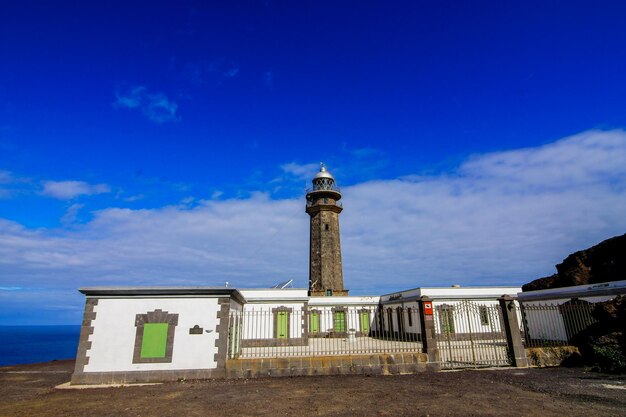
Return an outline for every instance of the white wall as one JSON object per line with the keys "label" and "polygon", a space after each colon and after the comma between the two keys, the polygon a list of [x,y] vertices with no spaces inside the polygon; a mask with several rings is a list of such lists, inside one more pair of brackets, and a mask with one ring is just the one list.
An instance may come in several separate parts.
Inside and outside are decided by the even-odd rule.
{"label": "white wall", "polygon": [[398,302],[411,298],[418,298],[422,296],[427,296],[433,299],[441,299],[445,298],[452,299],[496,299],[501,296],[506,294],[515,297],[521,291],[521,287],[509,286],[503,286],[501,287],[422,287],[398,292],[390,294],[382,295],[380,298],[383,304]]}
{"label": "white wall", "polygon": [[274,331],[274,314],[272,310],[280,307],[284,307],[292,309],[290,316],[289,338],[298,338],[302,337],[302,309],[304,306],[304,302],[278,302],[255,303],[248,303],[244,305],[242,336],[243,339],[272,339]]}
{"label": "white wall", "polygon": [[334,296],[332,297],[310,297],[309,304],[310,307],[319,306],[377,306],[379,302],[380,298],[379,296]]}
{"label": "white wall", "polygon": [[440,288],[436,287],[428,288],[421,288],[421,295],[430,297],[433,299],[450,299],[454,298],[461,299],[474,299],[478,300],[491,299],[496,300],[503,295],[509,295],[515,298],[521,290],[521,287],[514,287],[505,286],[501,287],[454,287]]}
{"label": "white wall", "polygon": [[567,341],[567,335],[563,317],[558,310],[538,310],[526,309],[526,320],[528,331],[528,337],[532,339],[547,340]]}
{"label": "white wall", "polygon": [[[557,309],[541,308],[543,306],[557,306],[565,303],[571,301],[571,298],[555,298],[551,299],[530,301],[523,301],[523,304],[526,308],[525,312],[528,335],[531,339],[566,341],[568,340],[567,333],[563,316]],[[593,303],[606,301],[615,298],[615,295],[587,296],[581,296],[577,299]]]}
{"label": "white wall", "polygon": [[[502,330],[500,315],[493,307],[499,306],[498,300],[471,300],[469,306],[461,300],[438,300],[433,302],[435,325],[436,333],[444,333],[442,325],[442,315],[441,308],[445,306],[450,306],[453,312],[452,315],[454,323],[454,333],[483,333],[498,332]],[[480,311],[480,306],[488,307],[487,310],[488,322],[484,324],[481,320]],[[518,320],[520,318],[518,309]]]}
{"label": "white wall", "polygon": [[[383,321],[384,331],[390,331],[392,327],[394,332],[398,332],[400,328],[397,313],[395,309],[399,308],[403,308],[402,314],[402,318],[404,326],[404,332],[409,333],[421,333],[421,327],[419,317],[419,303],[416,301],[409,301],[405,302],[398,300],[400,301],[386,303],[383,307]],[[392,309],[392,326],[390,326],[388,309]],[[409,313],[411,317],[411,319],[409,323]],[[410,314],[408,309],[411,309]]]}
{"label": "white wall", "polygon": [[316,310],[320,312],[320,332],[326,332],[334,330],[334,316],[333,308],[342,307],[345,309],[346,321],[346,330],[353,329],[357,331],[361,331],[360,316],[360,310],[364,309],[370,311],[370,329],[373,328],[377,310],[377,306],[369,305],[350,305],[346,306],[340,304],[336,305],[323,305],[309,306],[309,310]]}
{"label": "white wall", "polygon": [[[135,298],[129,299],[101,298],[95,307],[96,319],[91,322],[95,330],[88,340],[92,341],[92,348],[86,352],[90,362],[84,367],[84,372],[131,371],[188,369],[202,369],[215,368],[214,354],[218,352],[215,343],[217,338],[216,327],[218,323],[217,317],[218,305],[217,298]],[[171,314],[178,314],[178,324],[175,328],[172,363],[150,363],[132,364],[136,333],[135,320],[136,314],[144,314],[158,308]],[[189,329],[197,324],[206,331],[200,335],[189,335]]]}
{"label": "white wall", "polygon": [[346,329],[354,329],[357,331],[361,331],[359,310],[365,309],[370,311],[370,329],[376,329],[376,324],[375,319],[380,296],[334,296],[332,297],[311,297],[309,303],[309,310],[317,310],[321,312],[320,323],[320,332],[327,332],[334,329],[334,325],[333,308],[342,307],[346,310]]}
{"label": "white wall", "polygon": [[[274,315],[271,310],[281,306],[294,309],[290,316],[290,338],[302,338],[302,320],[306,318],[301,311],[304,306],[304,301],[274,300],[265,300],[257,299],[257,301],[248,303],[244,305],[242,337],[246,339],[273,339],[274,321]],[[307,310],[317,310],[321,312],[320,321],[320,332],[327,332],[334,328],[333,314],[332,310],[336,307],[344,307],[346,311],[346,328],[360,330],[360,319],[358,311],[365,308],[371,311],[370,318],[370,328],[375,326],[374,321],[378,303],[378,297],[311,297]],[[278,293],[265,294],[266,297],[281,295],[280,289]],[[245,296],[251,296],[250,292],[244,290]],[[258,290],[254,290],[257,297],[260,293]]]}
{"label": "white wall", "polygon": [[259,301],[287,300],[296,301],[304,301],[308,300],[308,289],[292,288],[287,288],[285,289],[239,289],[240,294],[241,293],[248,303]]}

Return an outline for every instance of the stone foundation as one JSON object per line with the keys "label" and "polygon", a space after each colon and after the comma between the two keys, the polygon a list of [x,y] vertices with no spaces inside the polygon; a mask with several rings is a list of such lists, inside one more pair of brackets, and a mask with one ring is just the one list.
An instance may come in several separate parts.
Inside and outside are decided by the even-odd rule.
{"label": "stone foundation", "polygon": [[412,374],[427,371],[434,371],[439,370],[438,364],[427,362],[428,356],[422,353],[389,354],[342,356],[275,358],[241,359],[227,360],[225,369],[203,369],[146,371],[110,372],[99,372],[74,374],[71,381],[72,385],[89,384],[121,384],[147,382],[161,382],[200,379],[221,378],[233,379],[242,378],[324,375],[385,375]]}
{"label": "stone foundation", "polygon": [[376,355],[341,356],[274,358],[242,359],[226,361],[226,378],[244,378],[267,377],[324,375],[380,375],[411,374],[426,371],[434,371],[439,369],[438,365],[427,362],[428,358],[426,354],[406,354],[388,355],[384,354]]}
{"label": "stone foundation", "polygon": [[141,371],[96,372],[90,372],[77,374],[73,374],[71,380],[71,385],[79,385],[118,384],[141,383],[161,382],[202,379],[221,378],[225,377],[224,369],[183,369],[181,370],[163,370]]}

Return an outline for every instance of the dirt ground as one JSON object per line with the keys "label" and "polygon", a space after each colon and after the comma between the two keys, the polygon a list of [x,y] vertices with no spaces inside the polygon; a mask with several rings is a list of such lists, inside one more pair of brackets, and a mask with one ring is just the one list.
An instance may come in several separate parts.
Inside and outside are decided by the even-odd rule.
{"label": "dirt ground", "polygon": [[72,390],[54,389],[56,385],[69,381],[74,361],[59,361],[48,363],[0,368],[0,416],[289,416],[402,416],[406,415],[455,416],[486,415],[509,416],[626,416],[626,377],[585,372],[579,369],[554,368],[528,369],[469,370],[396,376],[345,376],[274,378],[243,380],[184,381],[150,386]]}

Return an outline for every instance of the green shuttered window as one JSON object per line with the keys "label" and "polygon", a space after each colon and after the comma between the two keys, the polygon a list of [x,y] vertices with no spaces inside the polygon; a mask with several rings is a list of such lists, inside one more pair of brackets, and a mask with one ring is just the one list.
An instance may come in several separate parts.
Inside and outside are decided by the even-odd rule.
{"label": "green shuttered window", "polygon": [[360,312],[360,321],[361,329],[362,333],[366,334],[369,333],[370,327],[370,316],[368,312]]}
{"label": "green shuttered window", "polygon": [[288,338],[288,312],[278,312],[276,318],[277,334],[277,338],[284,339]]}
{"label": "green shuttered window", "polygon": [[314,333],[318,333],[320,330],[320,317],[319,313],[313,312],[310,316],[310,332]]}
{"label": "green shuttered window", "polygon": [[146,323],[144,326],[144,330],[141,351],[141,358],[164,358],[166,355],[166,349],[169,323]]}
{"label": "green shuttered window", "polygon": [[345,332],[346,330],[346,319],[345,312],[341,311],[334,313],[334,331],[337,332]]}

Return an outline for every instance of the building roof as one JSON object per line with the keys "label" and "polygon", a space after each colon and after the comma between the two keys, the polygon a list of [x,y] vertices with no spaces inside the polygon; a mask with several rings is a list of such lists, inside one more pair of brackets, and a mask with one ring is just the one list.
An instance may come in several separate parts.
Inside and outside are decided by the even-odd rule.
{"label": "building roof", "polygon": [[167,296],[173,296],[177,297],[184,296],[227,296],[241,303],[246,302],[241,293],[235,288],[222,287],[200,286],[181,287],[159,286],[130,287],[126,286],[114,287],[116,286],[98,286],[96,287],[87,287],[79,288],[79,292],[87,296],[114,297],[147,297],[156,296],[160,297]]}
{"label": "building roof", "polygon": [[334,296],[330,297],[322,296],[312,296],[309,300],[309,306],[322,306],[345,305],[378,305],[380,298],[379,296]]}
{"label": "building roof", "polygon": [[247,302],[293,301],[304,302],[308,300],[308,289],[304,288],[241,288],[240,291]]}
{"label": "building roof", "polygon": [[450,287],[422,287],[381,295],[381,302],[386,303],[414,300],[418,299],[422,296],[427,296],[435,300],[440,300],[445,299],[449,300],[456,299],[492,299],[497,298],[503,295],[509,295],[515,297],[521,290],[521,286],[476,286],[470,287],[452,286]]}
{"label": "building roof", "polygon": [[523,292],[518,293],[518,299],[521,301],[546,300],[553,299],[559,299],[608,295],[626,294],[626,279],[620,281],[616,281],[592,284],[555,288]]}

